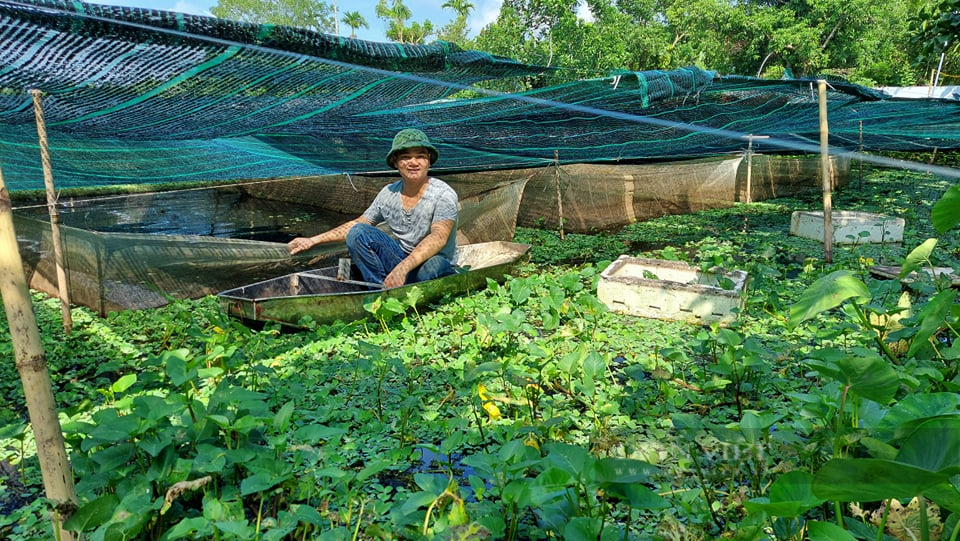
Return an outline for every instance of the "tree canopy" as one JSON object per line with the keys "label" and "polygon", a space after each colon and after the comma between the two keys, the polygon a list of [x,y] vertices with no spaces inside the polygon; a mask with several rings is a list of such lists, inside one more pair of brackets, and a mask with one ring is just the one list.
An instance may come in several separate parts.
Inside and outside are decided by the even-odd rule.
{"label": "tree canopy", "polygon": [[[562,67],[555,78],[564,79],[603,76],[615,69],[645,70],[671,69],[691,64],[722,73],[778,78],[787,71],[795,76],[831,75],[870,85],[902,85],[923,84],[931,69],[930,62],[917,62],[923,55],[940,57],[934,42],[952,34],[954,45],[960,32],[957,0],[891,0],[883,3],[867,0],[527,0],[504,0],[498,19],[481,30],[471,46],[528,63]],[[946,65],[960,67],[957,46],[947,49]]]}
{"label": "tree canopy", "polygon": [[217,17],[246,22],[293,26],[323,32],[333,32],[336,26],[335,18],[332,7],[325,2],[316,0],[218,0],[217,5],[211,8],[211,13]]}
{"label": "tree canopy", "polygon": [[[441,13],[450,21],[437,26],[412,10],[401,0],[378,0],[376,16],[387,23],[385,39],[413,45],[437,39],[534,64],[559,68],[551,75],[525,84],[532,86],[607,75],[616,70],[672,69],[692,65],[721,73],[777,78],[787,74],[798,76],[835,76],[868,86],[903,86],[928,84],[938,74],[942,84],[960,84],[960,0],[681,0],[503,0],[498,17],[484,28],[470,28],[469,21],[475,6],[470,0],[444,0]],[[252,22],[286,24],[328,32],[336,25],[329,4],[316,0],[221,0],[211,11],[219,17]],[[346,12],[342,19],[354,37],[358,28],[369,28],[359,11]]]}

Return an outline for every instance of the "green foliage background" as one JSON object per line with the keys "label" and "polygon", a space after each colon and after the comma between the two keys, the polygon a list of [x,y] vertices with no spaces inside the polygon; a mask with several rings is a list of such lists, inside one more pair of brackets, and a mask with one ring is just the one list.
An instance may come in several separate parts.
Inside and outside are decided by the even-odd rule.
{"label": "green foliage background", "polygon": [[[832,263],[823,262],[821,243],[787,235],[791,211],[819,207],[818,197],[773,200],[634,224],[618,231],[560,237],[555,231],[522,229],[517,239],[533,243],[533,262],[506,283],[420,311],[381,310],[367,322],[319,326],[291,333],[278,328],[250,329],[220,315],[214,298],[176,302],[162,309],[115,313],[104,319],[75,308],[73,333],[64,336],[56,299],[34,299],[83,507],[68,523],[92,539],[625,539],[798,539],[808,532],[834,539],[879,539],[875,524],[846,505],[853,485],[868,511],[880,509],[875,501],[924,493],[930,503],[927,530],[957,532],[957,464],[915,457],[927,433],[941,446],[960,412],[955,290],[924,276],[908,285],[871,276],[869,265],[909,263],[919,270],[931,265],[959,267],[960,245],[955,229],[938,234],[930,218],[935,202],[956,197],[948,179],[894,170],[869,169],[834,196],[835,209],[885,212],[907,219],[903,245],[837,245]],[[594,295],[603,266],[622,252],[747,270],[752,278],[739,322],[723,329],[610,314]],[[41,483],[18,376],[11,361],[0,364],[0,446],[5,476],[0,477],[0,536],[16,541],[50,537]],[[856,485],[852,474],[874,475],[894,471],[891,484]],[[943,418],[907,439],[905,427],[939,416]],[[929,238],[939,239],[930,251],[913,250]],[[9,339],[2,339],[2,358],[13,359]]]}

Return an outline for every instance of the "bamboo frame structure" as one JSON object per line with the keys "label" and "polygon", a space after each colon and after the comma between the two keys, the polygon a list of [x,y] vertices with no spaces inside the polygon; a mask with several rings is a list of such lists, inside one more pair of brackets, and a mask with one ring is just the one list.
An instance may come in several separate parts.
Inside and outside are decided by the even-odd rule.
{"label": "bamboo frame structure", "polygon": [[55,538],[62,541],[74,541],[74,534],[62,528],[63,522],[77,509],[77,498],[71,469],[59,420],[49,372],[27,285],[13,224],[11,199],[0,170],[0,289],[15,353],[15,363],[21,379],[32,429],[34,433],[46,497],[55,503],[51,516]]}

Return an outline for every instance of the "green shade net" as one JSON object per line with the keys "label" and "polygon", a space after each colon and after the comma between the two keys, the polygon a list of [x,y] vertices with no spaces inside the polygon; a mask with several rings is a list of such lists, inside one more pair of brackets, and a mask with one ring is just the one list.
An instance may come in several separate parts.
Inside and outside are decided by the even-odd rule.
{"label": "green shade net", "polygon": [[[512,169],[558,163],[611,163],[699,158],[745,151],[747,134],[770,136],[753,144],[759,152],[816,153],[819,128],[816,83],[808,80],[771,81],[715,74],[695,67],[668,71],[626,72],[517,93],[486,92],[479,88],[510,88],[546,70],[481,52],[462,50],[452,44],[408,45],[362,41],[286,27],[245,24],[201,16],[70,2],[32,0],[19,2],[0,1],[0,160],[9,190],[43,188],[31,89],[41,91],[57,187],[78,187],[182,181],[215,181],[384,171],[384,156],[394,133],[407,126],[427,131],[440,150],[439,170],[452,171]],[[960,141],[960,102],[949,100],[903,100],[847,83],[832,82],[829,91],[830,142],[835,151],[955,149]]]}

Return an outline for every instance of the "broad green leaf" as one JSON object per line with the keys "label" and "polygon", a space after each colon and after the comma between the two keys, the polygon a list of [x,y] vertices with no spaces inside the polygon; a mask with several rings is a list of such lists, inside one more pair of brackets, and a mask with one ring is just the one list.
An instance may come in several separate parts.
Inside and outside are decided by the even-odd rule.
{"label": "broad green leaf", "polygon": [[434,498],[439,497],[448,487],[450,483],[450,479],[446,475],[427,473],[416,473],[414,476],[414,481],[419,488],[423,491],[432,494]]}
{"label": "broad green leaf", "polygon": [[523,478],[517,478],[508,482],[502,491],[501,496],[502,501],[509,505],[514,505],[518,507],[525,507],[529,505],[532,500],[532,480]]}
{"label": "broad green leaf", "polygon": [[807,521],[807,535],[806,539],[810,541],[855,541],[858,539],[849,532],[834,523],[817,521]]}
{"label": "broad green leaf", "polygon": [[744,503],[745,507],[751,512],[763,512],[770,516],[788,518],[798,517],[808,510],[821,504],[824,500],[813,493],[813,476],[807,472],[798,470],[789,472],[777,478],[771,486],[768,497],[752,499]]}
{"label": "broad green leaf", "polygon": [[595,481],[602,486],[614,484],[629,484],[646,482],[650,475],[658,471],[657,467],[641,460],[610,457],[605,457],[596,462]]}
{"label": "broad green leaf", "polygon": [[161,419],[171,418],[176,414],[185,411],[185,407],[181,404],[173,403],[169,402],[165,399],[158,396],[146,395],[142,395],[134,398],[132,404],[134,413],[151,423],[155,423]]}
{"label": "broad green leaf", "polygon": [[312,445],[336,439],[346,433],[345,428],[331,427],[321,424],[312,424],[298,428],[294,433],[294,438],[298,441]]}
{"label": "broad green leaf", "polygon": [[242,480],[240,488],[241,490],[241,495],[245,496],[265,491],[285,481],[290,476],[278,476],[270,474],[257,473]]}
{"label": "broad green leaf", "polygon": [[422,299],[424,295],[422,290],[419,286],[414,286],[408,291],[406,295],[405,302],[408,306],[412,307],[417,305]]}
{"label": "broad green leaf", "polygon": [[905,438],[917,426],[930,418],[957,412],[960,407],[960,394],[949,392],[938,392],[940,393],[909,394],[901,399],[889,409],[880,421],[876,429],[876,437],[888,442]]}
{"label": "broad green leaf", "polygon": [[907,353],[907,357],[913,357],[926,348],[930,347],[929,341],[945,324],[946,319],[957,296],[957,291],[951,288],[940,292],[936,295],[923,307],[918,315],[920,327],[913,339]]}
{"label": "broad green leaf", "polygon": [[960,223],[960,186],[954,185],[946,191],[939,201],[934,206],[931,213],[932,224],[938,232],[943,233]]}
{"label": "broad green leaf", "polygon": [[120,443],[108,446],[91,455],[91,459],[99,465],[101,471],[123,471],[130,468],[129,464],[136,456],[136,446],[131,443]]}
{"label": "broad green leaf", "polygon": [[960,473],[960,415],[931,419],[919,425],[907,438],[902,445],[896,459],[899,462],[910,464],[918,467],[951,475]]}
{"label": "broad green leaf", "polygon": [[88,531],[94,529],[110,520],[114,511],[119,503],[119,498],[113,494],[107,494],[91,501],[79,508],[63,525],[65,529],[79,532]]}
{"label": "broad green leaf", "polygon": [[755,443],[761,440],[765,434],[769,431],[771,426],[782,418],[782,415],[777,415],[769,413],[759,414],[756,411],[748,410],[743,413],[739,426],[745,440],[749,443]]}
{"label": "broad green leaf", "polygon": [[273,419],[273,428],[278,431],[283,431],[287,429],[290,420],[295,409],[295,404],[292,400],[285,403],[276,414]]}
{"label": "broad green leaf", "polygon": [[945,483],[929,489],[924,492],[924,496],[931,500],[944,509],[948,509],[956,515],[960,513],[960,491],[952,484]]}
{"label": "broad green leaf", "polygon": [[601,519],[590,517],[575,517],[566,524],[563,529],[563,539],[570,541],[596,541],[603,531]]}
{"label": "broad green leaf", "polygon": [[369,461],[357,474],[356,479],[358,482],[362,482],[383,471],[390,468],[392,465],[390,461],[386,459],[375,459]]}
{"label": "broad green leaf", "polygon": [[217,530],[230,535],[237,539],[253,539],[258,530],[245,520],[230,520],[228,521],[220,521],[213,523]]}
{"label": "broad green leaf", "polygon": [[912,251],[904,260],[899,276],[900,280],[904,278],[912,272],[920,270],[928,260],[933,250],[936,246],[938,241],[936,238],[930,238]]}
{"label": "broad green leaf", "polygon": [[607,363],[604,357],[595,351],[591,351],[583,361],[583,369],[585,376],[586,376],[596,381],[600,379],[605,375],[607,368]]}
{"label": "broad green leaf", "polygon": [[791,308],[788,325],[791,328],[828,310],[835,308],[848,299],[855,298],[866,301],[871,298],[871,293],[863,282],[846,270],[839,270],[819,279],[803,292],[798,302]]}
{"label": "broad green leaf", "polygon": [[670,507],[670,502],[646,486],[636,483],[630,484],[612,484],[606,486],[605,491],[608,496],[618,498],[629,505],[632,509],[662,509]]}
{"label": "broad green leaf", "polygon": [[189,350],[185,349],[177,349],[179,350],[168,351],[164,352],[161,357],[161,364],[165,366],[166,374],[174,385],[179,387],[196,376],[196,370],[188,370],[188,366],[187,359],[189,355]]}
{"label": "broad green leaf", "polygon": [[311,505],[297,504],[291,504],[290,509],[291,515],[300,521],[316,526],[321,526],[325,524],[325,520],[316,507]]}
{"label": "broad green leaf", "polygon": [[920,494],[924,491],[948,481],[949,475],[890,460],[864,458],[856,459],[833,459],[826,463],[814,476],[813,491],[816,496],[825,500],[870,502],[893,498],[911,498]]}
{"label": "broad green leaf", "polygon": [[183,519],[165,532],[163,538],[173,540],[185,538],[190,539],[198,539],[206,536],[198,534],[208,534],[211,529],[211,522],[206,517],[194,517]]}
{"label": "broad green leaf", "polygon": [[582,479],[587,472],[591,471],[596,460],[585,447],[563,443],[551,443],[544,446],[544,449],[548,452],[546,459],[547,462],[567,471],[576,477]]}
{"label": "broad green leaf", "polygon": [[407,515],[412,514],[419,509],[427,507],[437,499],[436,495],[430,492],[417,492],[406,496],[401,507],[401,511]]}
{"label": "broad green leaf", "polygon": [[571,471],[556,467],[548,467],[536,476],[534,483],[539,486],[544,486],[553,487],[558,486],[562,487],[573,486],[576,484],[576,479]]}
{"label": "broad green leaf", "polygon": [[816,369],[821,376],[835,379],[858,395],[882,404],[888,403],[895,395],[899,387],[900,381],[897,372],[891,367],[887,361],[875,354],[864,352],[864,355],[843,357],[833,362],[826,360],[808,360],[807,364]]}
{"label": "broad green leaf", "polygon": [[117,393],[121,393],[126,390],[134,384],[137,380],[136,374],[128,374],[123,376],[113,383],[110,388],[112,392]]}

